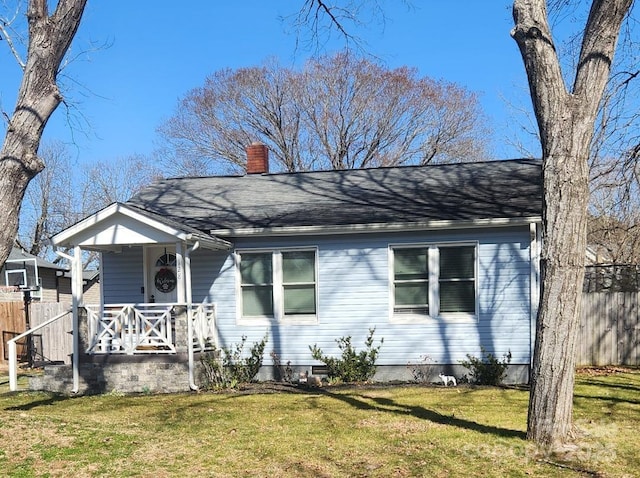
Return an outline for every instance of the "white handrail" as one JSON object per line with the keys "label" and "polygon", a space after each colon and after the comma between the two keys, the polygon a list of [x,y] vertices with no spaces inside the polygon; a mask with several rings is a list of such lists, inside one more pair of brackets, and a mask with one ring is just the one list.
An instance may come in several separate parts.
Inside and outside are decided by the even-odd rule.
{"label": "white handrail", "polygon": [[134,308],[149,307],[179,306],[185,306],[185,303],[175,302],[142,302],[138,303],[121,303],[95,304],[84,304],[83,307],[88,308],[100,310],[100,309],[109,308],[134,307]]}
{"label": "white handrail", "polygon": [[71,313],[73,309],[69,309],[50,319],[11,339],[7,342],[8,346],[9,362],[10,391],[17,391],[17,357],[16,342],[21,339],[45,327]]}

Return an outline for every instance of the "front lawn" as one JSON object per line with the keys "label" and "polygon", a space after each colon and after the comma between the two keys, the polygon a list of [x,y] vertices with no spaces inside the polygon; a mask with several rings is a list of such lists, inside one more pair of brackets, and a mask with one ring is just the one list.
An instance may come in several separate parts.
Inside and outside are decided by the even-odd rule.
{"label": "front lawn", "polygon": [[581,431],[580,442],[563,456],[546,456],[525,440],[528,391],[508,388],[396,386],[360,386],[307,390],[283,386],[262,386],[244,392],[125,396],[117,394],[71,398],[44,393],[8,392],[7,375],[0,376],[0,466],[3,476],[19,477],[144,476],[162,477],[183,476],[345,477],[462,476],[590,476],[633,477],[640,472],[637,431],[640,420],[640,370],[579,373],[575,391],[575,420]]}

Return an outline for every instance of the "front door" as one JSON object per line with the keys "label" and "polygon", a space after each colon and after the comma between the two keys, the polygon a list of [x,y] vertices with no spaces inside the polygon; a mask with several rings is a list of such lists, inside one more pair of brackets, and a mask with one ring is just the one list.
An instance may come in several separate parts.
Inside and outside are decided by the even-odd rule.
{"label": "front door", "polygon": [[173,303],[177,302],[177,276],[175,246],[156,246],[147,248],[147,268],[148,272],[147,285],[148,283],[146,298],[147,302],[169,303]]}

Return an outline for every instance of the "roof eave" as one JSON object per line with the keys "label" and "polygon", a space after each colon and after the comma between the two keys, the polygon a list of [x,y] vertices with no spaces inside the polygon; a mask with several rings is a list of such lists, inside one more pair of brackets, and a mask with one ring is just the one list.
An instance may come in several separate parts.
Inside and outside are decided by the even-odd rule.
{"label": "roof eave", "polygon": [[233,245],[228,241],[215,237],[210,237],[203,233],[198,235],[192,234],[188,234],[184,236],[183,240],[188,243],[192,243],[199,242],[202,247],[207,249],[216,250],[230,250]]}
{"label": "roof eave", "polygon": [[463,229],[522,226],[542,222],[541,216],[527,216],[525,217],[490,218],[463,220],[440,220],[420,221],[408,223],[380,223],[337,225],[295,226],[269,227],[259,228],[212,229],[208,232],[214,236],[232,237],[255,236],[278,236],[311,235],[346,234],[361,233],[411,231],[421,231],[451,229]]}

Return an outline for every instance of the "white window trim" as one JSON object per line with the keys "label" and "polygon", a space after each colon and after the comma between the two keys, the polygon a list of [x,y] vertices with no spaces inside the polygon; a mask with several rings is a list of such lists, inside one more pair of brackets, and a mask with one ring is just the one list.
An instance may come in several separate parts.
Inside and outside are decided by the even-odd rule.
{"label": "white window trim", "polygon": [[[241,325],[271,325],[275,322],[290,325],[312,325],[318,323],[319,309],[318,264],[318,247],[314,246],[304,247],[258,248],[246,248],[238,249],[233,253],[236,272],[236,324]],[[282,252],[314,252],[314,274],[316,309],[316,314],[303,314],[292,316],[284,316],[284,293],[282,263]],[[274,312],[273,316],[243,316],[242,287],[240,267],[242,253],[246,254],[265,253],[272,253],[272,272],[273,304]]]}
{"label": "white window trim", "polygon": [[[479,241],[439,241],[437,242],[413,243],[394,243],[388,245],[389,300],[389,318],[391,323],[406,324],[446,322],[477,323],[479,312]],[[474,269],[475,314],[457,312],[453,313],[439,313],[439,288],[440,284],[439,277],[439,254],[440,248],[449,247],[466,247],[474,247]],[[395,311],[394,270],[394,249],[411,249],[414,248],[428,248],[429,274],[429,314],[411,313],[399,313]]]}

